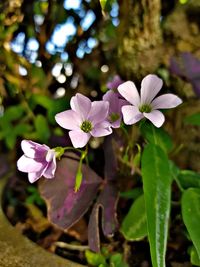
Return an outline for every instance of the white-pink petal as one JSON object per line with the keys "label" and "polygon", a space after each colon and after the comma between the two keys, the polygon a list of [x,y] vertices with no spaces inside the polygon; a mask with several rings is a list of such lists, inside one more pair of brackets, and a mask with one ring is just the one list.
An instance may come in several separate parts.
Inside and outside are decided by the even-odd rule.
{"label": "white-pink petal", "polygon": [[142,113],[141,113],[137,107],[129,105],[126,105],[122,107],[122,111],[124,123],[128,125],[131,125],[139,121],[144,117]]}
{"label": "white-pink petal", "polygon": [[23,140],[21,143],[21,147],[24,153],[27,157],[34,158],[41,157],[47,150],[48,152],[49,147],[43,144],[43,145],[36,143],[30,140]]}
{"label": "white-pink petal", "polygon": [[112,128],[119,128],[121,124],[121,115],[120,118],[117,120],[113,122],[110,122]]}
{"label": "white-pink petal", "polygon": [[139,94],[135,85],[132,81],[128,81],[118,86],[118,90],[119,92],[127,101],[135,106],[138,106],[140,102],[140,98]]}
{"label": "white-pink petal", "polygon": [[42,170],[38,172],[36,172],[28,173],[28,179],[30,183],[33,183],[37,181],[42,175],[43,170]]}
{"label": "white-pink petal", "polygon": [[55,157],[56,156],[55,151],[54,149],[49,149],[47,153],[45,158],[47,162],[51,162]]}
{"label": "white-pink petal", "polygon": [[98,124],[92,129],[90,133],[91,133],[92,136],[96,137],[100,137],[110,135],[112,133],[112,129],[110,123],[106,121],[103,122]]}
{"label": "white-pink petal", "polygon": [[56,114],[55,119],[58,124],[62,127],[69,130],[74,130],[79,129],[81,124],[82,120],[78,113],[77,113],[73,110],[66,110],[66,111]]}
{"label": "white-pink petal", "polygon": [[74,148],[81,148],[85,146],[88,142],[91,136],[91,134],[90,133],[86,133],[81,130],[80,131],[72,130],[74,131],[70,131],[69,134],[72,144]]}
{"label": "white-pink petal", "polygon": [[157,76],[153,74],[150,74],[143,78],[141,85],[141,104],[150,104],[153,99],[158,93],[161,90],[163,83],[162,79],[161,79]]}
{"label": "white-pink petal", "polygon": [[181,104],[182,102],[182,100],[177,96],[173,94],[165,94],[163,95],[162,95],[156,98],[152,101],[151,105],[153,109],[164,109],[173,108]]}
{"label": "white-pink petal", "polygon": [[21,156],[17,162],[17,166],[18,170],[19,170],[23,172],[37,172],[41,170],[42,168],[43,170],[43,165],[45,165],[41,162],[37,162],[35,159],[29,158],[24,155],[22,156]]}
{"label": "white-pink petal", "polygon": [[51,162],[49,162],[43,174],[44,177],[48,179],[54,178],[56,167],[56,158],[54,157]]}
{"label": "white-pink petal", "polygon": [[78,113],[80,117],[84,120],[87,118],[89,111],[90,113],[91,105],[91,100],[87,97],[79,93],[77,93],[73,98],[72,96],[70,103],[72,110],[73,110]]}
{"label": "white-pink petal", "polygon": [[104,121],[108,115],[109,107],[109,102],[105,101],[93,101],[92,104],[90,112],[88,116],[88,120],[91,121],[93,126],[94,126],[98,123]]}
{"label": "white-pink petal", "polygon": [[143,113],[145,117],[151,121],[155,126],[159,128],[160,127],[162,126],[165,120],[165,118],[163,114],[163,113],[158,110],[154,110],[149,113]]}

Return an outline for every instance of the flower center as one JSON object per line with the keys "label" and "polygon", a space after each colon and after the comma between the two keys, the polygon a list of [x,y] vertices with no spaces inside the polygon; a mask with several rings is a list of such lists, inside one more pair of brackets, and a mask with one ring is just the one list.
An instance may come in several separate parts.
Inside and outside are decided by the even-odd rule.
{"label": "flower center", "polygon": [[146,113],[150,113],[152,110],[151,106],[148,104],[144,104],[139,107],[139,111],[142,113],[145,112]]}
{"label": "flower center", "polygon": [[113,122],[117,121],[120,117],[118,113],[114,113],[114,112],[110,114],[109,118],[111,122]]}
{"label": "flower center", "polygon": [[93,127],[92,128],[92,123],[91,122],[86,120],[87,121],[83,121],[80,128],[81,128],[81,130],[87,133],[91,131]]}

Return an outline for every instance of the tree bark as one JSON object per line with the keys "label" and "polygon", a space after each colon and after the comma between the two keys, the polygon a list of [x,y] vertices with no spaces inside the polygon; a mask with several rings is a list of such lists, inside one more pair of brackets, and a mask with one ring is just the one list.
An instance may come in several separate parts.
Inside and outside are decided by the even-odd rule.
{"label": "tree bark", "polygon": [[121,0],[119,4],[120,6],[120,21],[118,39],[118,46],[119,66],[120,74],[127,79],[140,78],[147,74],[147,73],[154,72],[159,65],[161,60],[161,52],[160,48],[162,45],[162,36],[160,24],[161,12],[161,5],[160,0],[143,0],[139,1],[129,0]]}

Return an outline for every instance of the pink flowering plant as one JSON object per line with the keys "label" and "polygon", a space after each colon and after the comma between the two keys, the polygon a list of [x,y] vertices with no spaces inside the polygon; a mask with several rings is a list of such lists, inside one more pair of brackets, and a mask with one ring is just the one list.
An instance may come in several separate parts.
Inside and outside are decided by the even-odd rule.
{"label": "pink flowering plant", "polygon": [[[48,205],[48,217],[51,222],[62,229],[68,229],[78,221],[87,211],[90,206],[94,203],[88,223],[88,242],[91,250],[99,252],[101,248],[99,226],[106,237],[112,239],[118,229],[127,241],[137,241],[148,237],[150,247],[152,263],[154,267],[165,265],[165,260],[171,203],[172,184],[173,179],[183,193],[182,179],[184,175],[172,160],[180,148],[174,147],[172,139],[164,127],[166,121],[167,127],[168,110],[177,107],[182,104],[182,100],[176,95],[169,92],[162,94],[160,92],[163,86],[163,80],[154,74],[150,74],[142,79],[140,92],[133,81],[123,81],[118,75],[107,83],[107,90],[100,101],[92,101],[81,93],[77,93],[70,99],[70,108],[62,110],[55,115],[55,120],[58,126],[69,136],[69,141],[66,136],[66,146],[51,147],[28,140],[23,140],[20,145],[24,154],[18,159],[17,166],[19,171],[27,173],[29,182],[33,183],[39,180],[39,191]],[[183,219],[196,249],[199,249],[199,241],[195,236],[191,222],[188,216],[187,203],[190,199],[190,194],[196,194],[196,189],[190,189],[183,197]],[[128,198],[135,199],[126,216],[121,221],[120,225],[118,221],[117,204],[120,196],[123,200]],[[102,149],[104,153],[104,162],[99,163],[94,156],[93,161],[89,157],[95,153],[92,145],[95,141],[103,144]],[[92,168],[92,162],[100,165],[100,171],[95,172]]]}
{"label": "pink flowering plant", "polygon": [[18,160],[17,165],[18,169],[23,172],[27,172],[28,174],[28,178],[30,183],[32,183],[36,181],[42,176],[43,176],[48,179],[50,179],[54,178],[56,167],[56,152],[54,149],[50,149],[47,145],[41,145],[32,141],[28,140],[23,140],[21,143],[21,147],[24,153],[24,155]]}

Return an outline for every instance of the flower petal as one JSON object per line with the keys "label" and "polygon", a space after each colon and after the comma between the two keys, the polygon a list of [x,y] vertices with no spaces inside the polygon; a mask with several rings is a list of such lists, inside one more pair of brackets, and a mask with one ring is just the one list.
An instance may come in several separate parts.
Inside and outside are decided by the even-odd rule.
{"label": "flower petal", "polygon": [[121,117],[117,120],[113,122],[110,122],[111,127],[114,128],[120,128],[121,124],[122,116],[119,116]]}
{"label": "flower petal", "polygon": [[46,155],[45,159],[47,162],[51,162],[55,156],[56,154],[55,150],[53,149],[49,149]]}
{"label": "flower petal", "polygon": [[25,155],[30,158],[43,158],[46,153],[49,149],[49,147],[43,144],[43,145],[37,143],[30,140],[23,140],[21,143],[21,147]]}
{"label": "flower petal", "polygon": [[79,115],[82,119],[83,120],[87,119],[88,114],[91,108],[91,102],[89,98],[79,93],[77,93],[73,98],[72,96],[70,103],[72,110],[73,110],[79,114]]}
{"label": "flower petal", "polygon": [[45,172],[44,170],[43,176],[48,179],[54,178],[55,173],[56,169],[56,157],[54,156],[51,162],[49,162],[47,166]]}
{"label": "flower petal", "polygon": [[151,121],[155,126],[159,128],[160,127],[161,127],[165,120],[165,118],[163,114],[163,113],[158,110],[154,110],[149,113],[143,113],[145,117]]}
{"label": "flower petal", "polygon": [[107,88],[112,90],[117,89],[118,86],[124,82],[120,77],[119,75],[115,75],[111,81],[110,81],[106,84]]}
{"label": "flower petal", "polygon": [[173,94],[165,94],[163,95],[162,95],[156,98],[152,101],[151,105],[153,109],[164,109],[173,108],[177,106],[182,103],[182,100],[177,96]]}
{"label": "flower petal", "polygon": [[17,167],[19,171],[26,172],[37,172],[44,168],[44,164],[46,163],[36,161],[35,159],[29,158],[24,155],[17,161]]}
{"label": "flower petal", "polygon": [[58,124],[62,127],[69,130],[75,130],[80,128],[81,121],[81,117],[73,110],[69,110],[56,114],[55,119]]}
{"label": "flower petal", "polygon": [[110,90],[111,91],[106,92],[103,97],[104,102],[105,101],[108,101],[109,103],[109,114],[112,113],[120,113],[122,104],[122,100],[118,97],[118,94],[117,94]]}
{"label": "flower petal", "polygon": [[130,81],[128,81],[124,83],[120,85],[119,84],[118,90],[121,95],[129,102],[135,106],[138,106],[140,102],[140,97],[136,87],[134,83]]}
{"label": "flower petal", "polygon": [[69,134],[70,138],[74,148],[81,148],[85,146],[89,140],[91,136],[91,134],[90,133],[86,133],[80,130],[81,131],[77,131],[73,130],[75,131],[70,131]]}
{"label": "flower petal", "polygon": [[152,100],[158,93],[161,90],[163,83],[162,79],[161,79],[155,75],[151,74],[149,74],[142,80],[141,87],[141,104],[150,104]]}
{"label": "flower petal", "polygon": [[137,107],[130,105],[126,105],[122,107],[122,111],[124,123],[128,125],[131,125],[137,122],[143,118],[144,117],[142,113],[141,113]]}
{"label": "flower petal", "polygon": [[104,121],[104,122],[98,124],[93,128],[91,132],[90,132],[92,136],[97,137],[107,136],[108,135],[112,133],[112,131],[111,126],[109,122]]}
{"label": "flower petal", "polygon": [[108,115],[109,107],[109,102],[105,101],[93,101],[92,104],[90,112],[88,116],[88,120],[91,121],[93,126],[94,126],[98,123],[104,121]]}
{"label": "flower petal", "polygon": [[41,177],[42,177],[43,170],[42,170],[38,172],[28,173],[28,179],[30,183],[34,183],[36,181]]}

